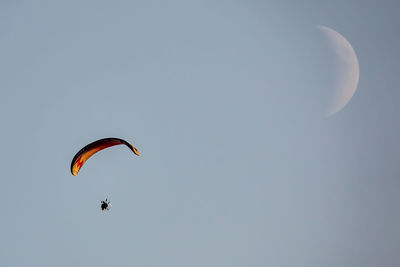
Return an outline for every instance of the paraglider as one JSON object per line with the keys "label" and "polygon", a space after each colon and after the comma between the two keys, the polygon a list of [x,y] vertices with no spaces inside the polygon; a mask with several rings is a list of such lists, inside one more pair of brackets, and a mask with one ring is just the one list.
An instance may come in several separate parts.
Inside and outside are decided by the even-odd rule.
{"label": "paraglider", "polygon": [[82,148],[74,157],[71,163],[71,171],[72,175],[77,176],[81,168],[84,164],[91,156],[100,151],[106,148],[117,145],[124,145],[128,146],[133,153],[138,156],[140,155],[138,150],[132,145],[128,142],[122,139],[116,138],[104,138],[91,143]]}
{"label": "paraglider", "polygon": [[108,211],[111,205],[110,206],[111,202],[107,200],[107,197],[105,201],[101,201],[101,208],[103,211],[106,210]]}
{"label": "paraglider", "polygon": [[[73,158],[71,164],[71,171],[72,175],[77,176],[81,168],[88,159],[95,154],[100,151],[106,148],[117,145],[124,145],[128,146],[131,151],[136,155],[139,156],[139,151],[132,145],[128,142],[122,139],[116,138],[104,138],[91,143],[82,148]],[[106,197],[105,201],[101,201],[101,209],[104,211],[108,211],[110,208],[110,202]]]}

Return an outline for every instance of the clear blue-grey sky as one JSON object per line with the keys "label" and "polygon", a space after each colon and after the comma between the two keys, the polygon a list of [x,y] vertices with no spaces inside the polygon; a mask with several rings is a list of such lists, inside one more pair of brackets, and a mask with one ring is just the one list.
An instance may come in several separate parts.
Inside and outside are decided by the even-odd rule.
{"label": "clear blue-grey sky", "polygon": [[[0,229],[0,266],[66,266],[263,267],[345,267],[400,266],[400,168],[399,164],[400,64],[399,41],[400,7],[397,1],[319,0],[293,1],[241,1],[237,0],[171,1],[0,1],[0,111],[1,128]],[[360,75],[357,91],[344,109],[329,118],[323,115],[335,77],[330,66],[333,54],[316,25],[325,25],[340,33],[350,42],[358,56]],[[142,156],[136,157],[125,147],[114,147],[98,153],[86,163],[77,177],[70,175],[70,160],[80,148],[92,141],[109,136],[125,138],[140,150]],[[112,209],[106,213],[100,211],[100,201],[107,197],[112,201]]]}

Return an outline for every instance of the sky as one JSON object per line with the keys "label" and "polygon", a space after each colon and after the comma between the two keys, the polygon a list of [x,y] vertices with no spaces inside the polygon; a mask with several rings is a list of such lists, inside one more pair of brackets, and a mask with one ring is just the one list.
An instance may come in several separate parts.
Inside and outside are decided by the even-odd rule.
{"label": "sky", "polygon": [[[0,226],[0,266],[130,266],[200,267],[209,266],[340,267],[400,266],[400,230],[400,168],[398,163],[400,98],[399,5],[396,1],[362,1],[358,0],[316,1],[215,0],[193,1],[172,0],[126,1],[4,1],[0,1],[0,87],[1,153],[0,200],[2,204]],[[334,54],[317,25],[329,27],[344,36],[351,44],[358,57],[360,77],[357,89],[350,102],[340,111],[329,117],[324,116],[336,77],[332,65]],[[142,154],[135,157],[127,147],[117,146],[101,151],[85,163],[77,177],[70,175],[70,163],[75,153],[88,143],[104,137],[119,137],[131,142]],[[99,203],[107,197],[113,204],[108,212],[101,211]]]}

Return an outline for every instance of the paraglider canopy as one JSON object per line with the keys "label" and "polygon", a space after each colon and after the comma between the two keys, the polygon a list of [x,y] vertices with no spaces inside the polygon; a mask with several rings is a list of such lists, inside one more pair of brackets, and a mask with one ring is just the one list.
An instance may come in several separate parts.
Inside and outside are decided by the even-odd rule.
{"label": "paraglider canopy", "polygon": [[116,138],[104,138],[91,143],[82,148],[74,157],[71,163],[71,171],[72,175],[76,176],[81,168],[84,164],[91,156],[100,151],[106,148],[117,145],[125,145],[129,147],[135,155],[140,156],[139,151],[132,145],[128,142],[122,139]]}

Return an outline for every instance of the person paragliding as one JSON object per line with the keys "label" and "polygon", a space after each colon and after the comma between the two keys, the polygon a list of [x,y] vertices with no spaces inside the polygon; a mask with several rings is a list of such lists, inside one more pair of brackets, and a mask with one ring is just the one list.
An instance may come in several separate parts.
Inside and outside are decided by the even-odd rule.
{"label": "person paragliding", "polygon": [[101,201],[101,208],[103,211],[106,210],[108,211],[110,208],[111,204],[110,200],[109,202],[107,198],[106,197],[105,201]]}
{"label": "person paragliding", "polygon": [[[120,145],[124,145],[128,147],[136,156],[140,155],[138,150],[134,146],[128,142],[122,139],[118,138],[104,138],[91,143],[82,148],[73,158],[71,164],[70,168],[72,176],[77,176],[81,168],[89,158],[98,152],[109,147]],[[110,208],[110,202],[107,198],[103,201],[101,201],[101,209],[104,211],[108,211]]]}

